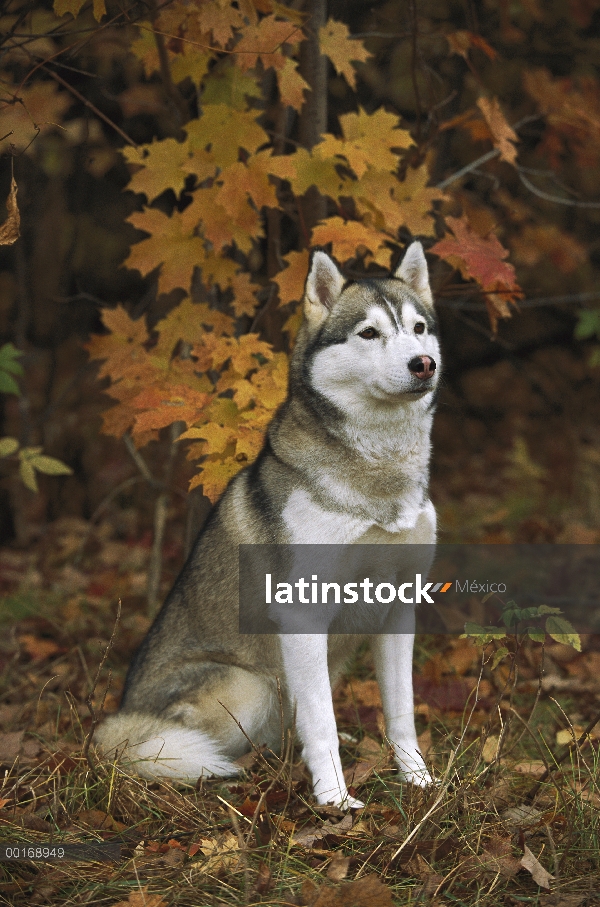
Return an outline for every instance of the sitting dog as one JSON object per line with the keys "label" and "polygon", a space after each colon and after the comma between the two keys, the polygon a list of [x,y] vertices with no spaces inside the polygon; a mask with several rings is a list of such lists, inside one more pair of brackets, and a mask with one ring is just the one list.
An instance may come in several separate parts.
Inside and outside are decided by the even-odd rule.
{"label": "sitting dog", "polygon": [[[425,255],[419,242],[412,243],[393,276],[346,281],[332,259],[322,250],[313,251],[303,299],[304,320],[292,355],[288,396],[270,424],[262,451],[254,463],[239,473],[230,483],[199,536],[187,562],[130,666],[120,711],[98,727],[97,740],[106,754],[119,751],[140,775],[195,783],[200,775],[229,776],[240,770],[234,761],[250,748],[248,739],[275,749],[281,740],[281,697],[286,725],[295,724],[317,801],[349,808],[363,805],[348,794],[342,771],[331,689],[362,637],[350,634],[284,632],[267,635],[240,633],[237,558],[239,545],[418,544],[434,548],[437,516],[428,495],[430,438],[441,359]],[[372,635],[371,644],[387,729],[401,778],[421,786],[432,782],[418,747],[414,721],[412,678],[414,606],[406,604],[394,632]]]}

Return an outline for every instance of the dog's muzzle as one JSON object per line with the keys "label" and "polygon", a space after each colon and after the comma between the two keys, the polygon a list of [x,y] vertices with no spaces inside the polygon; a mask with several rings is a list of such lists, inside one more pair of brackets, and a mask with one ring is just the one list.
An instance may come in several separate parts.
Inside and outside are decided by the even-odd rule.
{"label": "dog's muzzle", "polygon": [[413,375],[420,380],[430,379],[434,375],[436,368],[436,363],[433,358],[425,355],[417,356],[410,360],[408,364],[408,368],[412,375]]}

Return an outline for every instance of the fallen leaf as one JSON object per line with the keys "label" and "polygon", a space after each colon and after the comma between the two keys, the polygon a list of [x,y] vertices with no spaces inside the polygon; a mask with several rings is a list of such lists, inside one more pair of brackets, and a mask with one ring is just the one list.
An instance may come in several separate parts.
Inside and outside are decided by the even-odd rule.
{"label": "fallen leaf", "polygon": [[540,887],[550,889],[550,883],[554,878],[542,865],[526,845],[524,846],[524,855],[520,862],[521,867],[530,872],[533,879]]}
{"label": "fallen leaf", "polygon": [[116,831],[121,831],[125,829],[126,825],[120,822],[102,810],[94,809],[89,809],[79,813],[76,818],[82,824],[94,829]]}
{"label": "fallen leaf", "polygon": [[589,891],[585,893],[571,894],[567,894],[559,890],[548,895],[542,895],[539,900],[540,907],[579,907],[583,902],[588,900],[589,895]]}
{"label": "fallen leaf", "polygon": [[372,874],[355,881],[342,884],[336,887],[325,885],[318,888],[312,882],[308,881],[303,885],[300,893],[301,903],[307,907],[393,907],[392,894],[390,888],[379,880],[376,875]]}
{"label": "fallen leaf", "polygon": [[526,761],[519,762],[511,766],[512,770],[520,774],[530,775],[534,777],[540,777],[546,772],[546,767],[542,760],[528,760]]}
{"label": "fallen leaf", "polygon": [[147,885],[131,892],[127,900],[123,900],[112,905],[112,907],[166,907],[166,903],[159,894],[149,894]]}
{"label": "fallen leaf", "polygon": [[334,823],[328,820],[319,827],[315,825],[311,825],[294,834],[291,840],[292,844],[307,848],[311,848],[316,841],[320,841],[328,835],[332,834],[337,835],[342,835],[350,831],[352,827],[353,820],[351,814],[346,814],[339,823]]}
{"label": "fallen leaf", "polygon": [[40,638],[31,634],[23,634],[18,637],[20,643],[25,652],[31,657],[33,661],[41,661],[54,655],[61,651],[61,647],[53,640]]}
{"label": "fallen leaf", "polygon": [[499,736],[491,735],[486,739],[482,749],[482,758],[485,763],[489,764],[497,758],[498,752]]}
{"label": "fallen leaf", "polygon": [[17,757],[20,751],[24,730],[5,733],[0,737],[0,763],[11,764]]}
{"label": "fallen leaf", "polygon": [[584,729],[581,725],[573,725],[572,728],[567,728],[559,730],[556,734],[556,743],[561,746],[573,746],[583,733]]}
{"label": "fallen leaf", "polygon": [[258,871],[257,876],[252,890],[255,895],[263,895],[267,894],[273,885],[272,875],[270,869],[266,864],[261,862]]}
{"label": "fallen leaf", "polygon": [[332,860],[327,870],[327,876],[330,880],[339,882],[346,878],[350,865],[350,857],[345,857],[336,855]]}
{"label": "fallen leaf", "polygon": [[520,806],[512,807],[505,810],[502,814],[502,818],[506,820],[509,825],[518,828],[522,828],[534,826],[538,824],[543,814],[533,806],[525,805]]}

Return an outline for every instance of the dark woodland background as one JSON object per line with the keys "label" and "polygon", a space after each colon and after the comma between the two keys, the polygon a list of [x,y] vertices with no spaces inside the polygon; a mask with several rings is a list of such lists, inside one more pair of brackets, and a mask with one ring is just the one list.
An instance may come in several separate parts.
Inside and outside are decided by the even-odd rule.
{"label": "dark woodland background", "polygon": [[[599,369],[590,364],[595,350],[600,260],[600,83],[598,79],[600,5],[592,0],[526,0],[512,5],[502,0],[423,0],[364,3],[331,1],[327,14],[347,23],[374,55],[359,71],[357,100],[369,112],[383,105],[418,136],[420,155],[431,153],[432,185],[448,178],[490,147],[462,130],[443,126],[472,106],[482,87],[500,98],[509,123],[537,113],[519,132],[519,170],[492,163],[471,171],[455,187],[455,201],[483,231],[493,229],[510,252],[526,297],[518,311],[492,334],[481,296],[431,257],[443,341],[444,381],[434,435],[432,494],[440,515],[442,540],[600,542]],[[0,435],[14,435],[22,445],[38,445],[73,468],[71,477],[40,477],[40,493],[28,492],[7,460],[0,465],[0,544],[12,548],[0,562],[0,582],[9,587],[26,572],[30,587],[52,583],[48,566],[71,567],[73,585],[86,590],[85,560],[111,541],[117,546],[104,564],[114,579],[124,567],[123,552],[134,545],[137,570],[143,572],[149,555],[157,491],[144,482],[124,443],[100,434],[100,414],[109,404],[82,344],[101,328],[99,312],[120,303],[151,326],[174,304],[173,296],[157,298],[156,280],[120,266],[137,234],[124,218],[141,203],[127,187],[130,172],[119,153],[123,140],[111,122],[140,144],[175,132],[172,103],[158,74],[148,79],[127,49],[126,28],[119,26],[96,32],[91,15],[76,21],[90,30],[90,40],[72,57],[59,57],[53,69],[78,94],[60,91],[68,106],[31,112],[41,122],[60,120],[60,129],[47,124],[27,148],[16,147],[10,134],[1,145],[0,194],[8,194],[12,166],[18,183],[23,235],[14,246],[0,249],[0,345],[10,340],[23,354],[22,396],[0,395]],[[185,497],[191,466],[179,455],[173,465],[172,484],[164,552],[168,571],[176,570],[208,506],[197,492]],[[524,74],[542,69],[560,83],[567,103],[571,84],[576,105],[585,97],[589,118],[586,135],[580,124],[553,127],[552,115],[537,108],[524,86]],[[328,85],[329,129],[335,132],[338,115],[355,108],[356,97],[330,65]],[[29,75],[32,60],[4,52],[4,81],[3,118],[14,109],[14,85]],[[481,36],[499,55],[495,61],[475,47],[466,58],[450,53],[444,34],[455,29]],[[162,475],[171,442],[152,443],[142,452],[154,475]],[[13,3],[14,9],[35,9],[41,32],[51,16],[51,2]],[[264,338],[283,349],[286,340],[276,319],[264,319]],[[48,66],[28,76],[50,90]],[[265,276],[268,251],[262,243],[253,252]],[[130,11],[131,22],[145,11],[142,4]],[[296,118],[291,127],[292,139],[300,127]]]}

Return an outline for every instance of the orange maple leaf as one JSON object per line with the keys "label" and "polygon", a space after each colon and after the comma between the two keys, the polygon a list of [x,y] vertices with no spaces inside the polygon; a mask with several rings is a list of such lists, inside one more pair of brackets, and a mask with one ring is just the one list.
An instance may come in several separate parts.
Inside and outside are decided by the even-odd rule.
{"label": "orange maple leaf", "polygon": [[339,217],[331,217],[313,229],[312,239],[313,243],[322,246],[331,243],[334,256],[340,261],[344,261],[357,257],[357,253],[362,255],[362,250],[366,250],[377,262],[383,264],[389,261],[389,251],[384,244],[387,237],[379,231],[357,221],[345,221]]}
{"label": "orange maple leaf", "polygon": [[461,56],[466,60],[471,49],[475,47],[483,51],[490,60],[495,60],[499,54],[494,50],[482,36],[465,30],[459,30],[445,35],[447,41],[450,47],[451,52]]}
{"label": "orange maple leaf", "polygon": [[277,274],[273,279],[278,284],[279,292],[280,304],[285,305],[294,301],[299,301],[302,297],[308,271],[309,255],[308,249],[299,252],[293,251],[287,254],[283,260],[288,263],[288,267]]}
{"label": "orange maple leaf", "polygon": [[123,307],[119,306],[114,309],[104,309],[102,315],[103,324],[112,332],[107,335],[94,335],[85,346],[91,359],[105,360],[100,372],[101,377],[110,376],[114,379],[121,377],[126,369],[130,367],[133,361],[146,359],[147,355],[143,345],[148,341],[148,334],[144,318],[133,320]]}
{"label": "orange maple leaf", "polygon": [[512,128],[507,122],[502,112],[497,98],[490,98],[480,97],[477,101],[477,105],[481,111],[492,134],[494,146],[499,149],[501,158],[507,162],[514,165],[516,160],[517,150],[513,143],[519,141],[518,137]]}
{"label": "orange maple leaf", "polygon": [[278,84],[281,102],[285,105],[290,106],[299,111],[303,105],[305,100],[304,92],[310,90],[310,85],[307,83],[298,70],[295,61],[290,58],[286,58],[284,66],[277,70],[277,74]]}
{"label": "orange maple leaf", "polygon": [[470,227],[464,218],[446,217],[446,222],[454,236],[445,238],[434,245],[430,251],[446,260],[454,267],[459,269],[464,278],[473,278],[480,284],[485,292],[489,294],[486,300],[493,330],[496,330],[498,318],[505,318],[510,316],[509,302],[514,302],[523,295],[517,282],[513,266],[503,260],[508,257],[508,250],[503,247],[495,235],[491,234],[484,238],[477,235]]}

